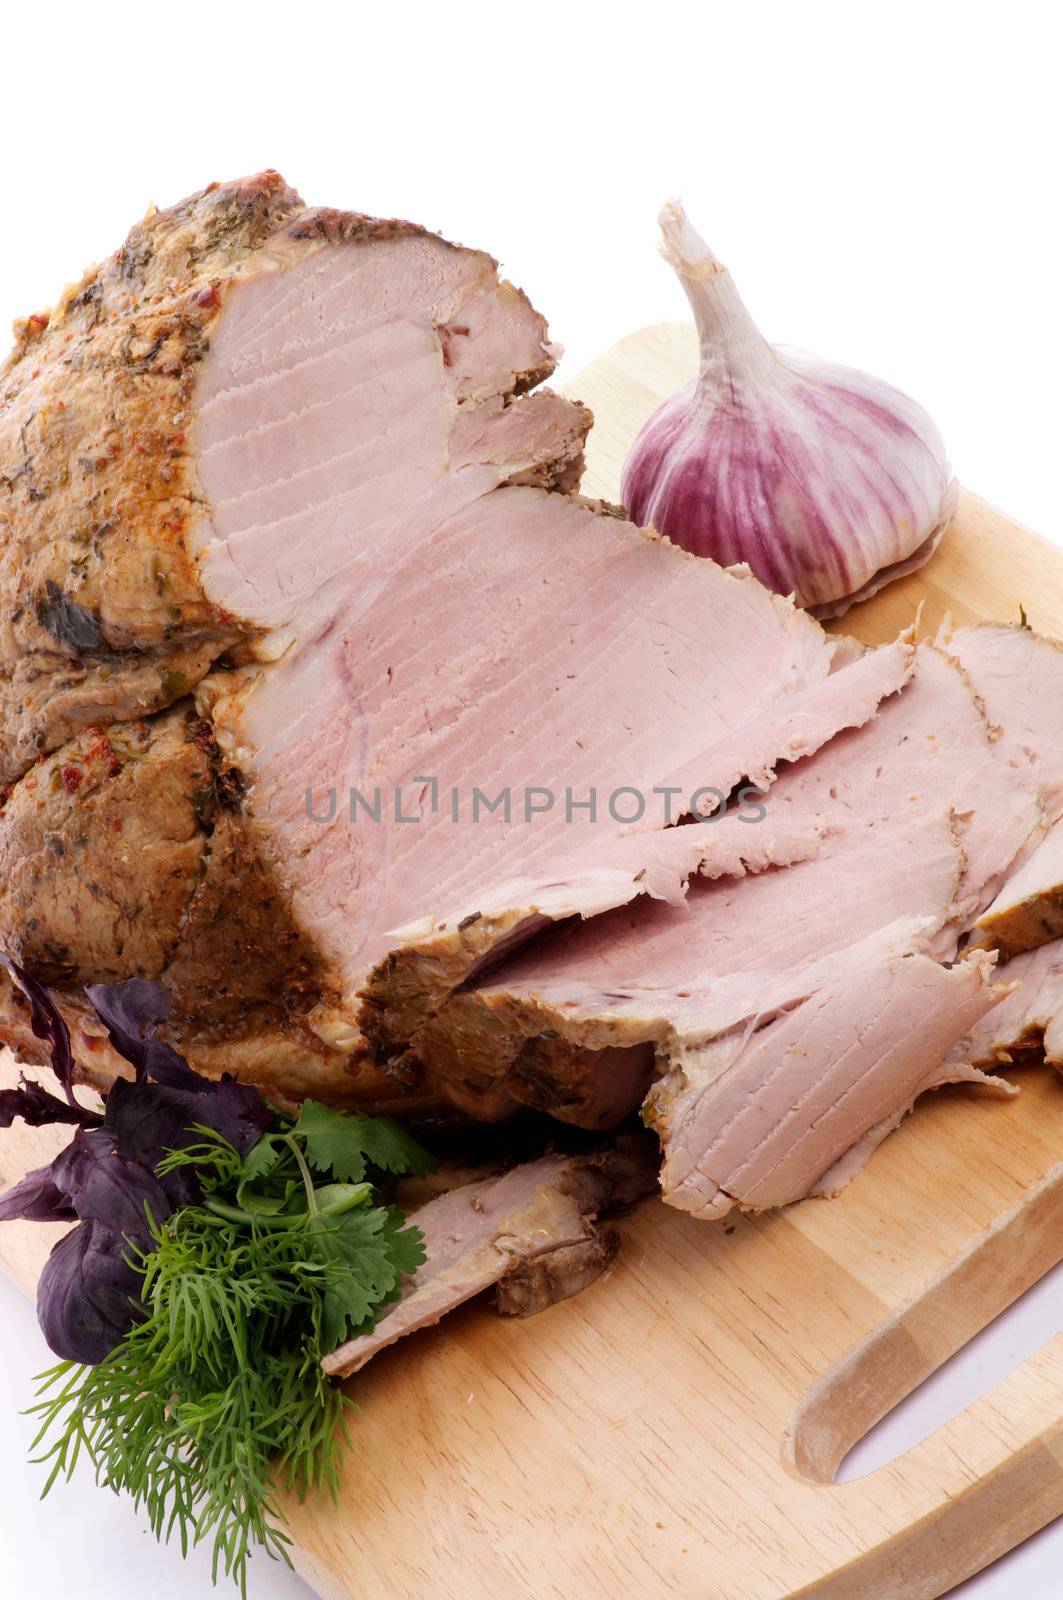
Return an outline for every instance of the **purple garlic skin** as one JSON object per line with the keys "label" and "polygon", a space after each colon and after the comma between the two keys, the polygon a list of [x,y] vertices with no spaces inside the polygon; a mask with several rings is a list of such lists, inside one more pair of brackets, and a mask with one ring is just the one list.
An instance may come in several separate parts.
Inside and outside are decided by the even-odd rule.
{"label": "purple garlic skin", "polygon": [[929,559],[954,517],[958,491],[938,428],[919,404],[875,377],[796,351],[770,346],[757,331],[728,274],[675,206],[667,206],[661,216],[665,255],[677,272],[693,309],[702,353],[698,379],[660,406],[642,429],[625,463],[620,493],[631,518],[697,555],[710,557],[723,565],[746,563],[765,585],[796,600],[819,618],[835,617]]}

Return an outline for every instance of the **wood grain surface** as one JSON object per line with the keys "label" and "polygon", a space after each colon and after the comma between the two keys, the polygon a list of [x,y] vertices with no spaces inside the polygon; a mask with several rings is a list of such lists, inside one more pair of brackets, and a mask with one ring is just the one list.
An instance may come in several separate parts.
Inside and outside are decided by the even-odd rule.
{"label": "wood grain surface", "polygon": [[[871,1425],[1063,1255],[1063,1082],[1037,1066],[1016,1074],[1023,1093],[1005,1103],[965,1087],[928,1096],[841,1197],[706,1225],[651,1201],[620,1223],[625,1243],[615,1266],[579,1298],[525,1322],[504,1321],[477,1303],[383,1355],[350,1385],[361,1406],[338,1501],[289,1505],[301,1569],[326,1600],[633,1600],[644,1595],[700,1600],[931,1600],[1063,1511],[1063,1335],[1052,1341],[995,1390],[894,1463],[842,1486],[831,1482],[838,1462]],[[879,595],[843,624],[868,642],[889,638],[922,608],[922,631],[933,631],[942,617],[1017,619],[1020,604],[1043,632],[1063,630],[1063,554],[966,493],[956,527],[930,566]],[[623,453],[650,409],[694,371],[693,333],[671,324],[632,335],[588,368],[570,388],[596,411],[585,490],[614,500]],[[29,1224],[0,1228],[0,1261],[29,1291],[58,1230]],[[55,1133],[17,1128],[0,1136],[0,1178],[5,1184],[53,1153]]]}

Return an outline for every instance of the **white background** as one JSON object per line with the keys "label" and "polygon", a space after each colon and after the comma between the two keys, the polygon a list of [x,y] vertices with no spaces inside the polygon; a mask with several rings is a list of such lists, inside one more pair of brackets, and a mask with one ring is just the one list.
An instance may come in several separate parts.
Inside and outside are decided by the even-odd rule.
{"label": "white background", "polygon": [[[0,22],[3,127],[0,321],[44,307],[92,260],[110,253],[151,200],[165,206],[206,183],[275,165],[312,202],[410,217],[493,252],[543,311],[568,352],[561,379],[633,327],[687,314],[680,291],[655,253],[655,214],[662,200],[676,193],[732,271],[766,334],[881,373],[917,395],[941,423],[960,479],[1051,537],[1063,537],[1063,503],[1058,466],[1061,405],[1060,57],[1057,8],[1045,3],[731,4],[478,4],[388,5],[254,4],[32,6],[21,0]],[[208,1566],[157,1550],[124,1504],[83,1484],[60,1490],[40,1509],[37,1471],[24,1465],[27,1427],[17,1414],[46,1358],[30,1309],[0,1283],[0,1586],[22,1600],[205,1597]],[[860,1471],[921,1436],[1063,1324],[1063,1280],[1052,1279],[862,1448]],[[964,1589],[965,1600],[1058,1600],[1063,1593],[1063,1532],[1055,1528]],[[270,1568],[255,1578],[257,1600],[307,1595],[297,1578]]]}

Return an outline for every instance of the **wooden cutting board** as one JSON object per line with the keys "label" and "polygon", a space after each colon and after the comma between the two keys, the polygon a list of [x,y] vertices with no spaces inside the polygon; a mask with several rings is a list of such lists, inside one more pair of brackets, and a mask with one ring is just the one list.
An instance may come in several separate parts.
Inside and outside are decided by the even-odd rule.
{"label": "wooden cutting board", "polygon": [[[352,1385],[361,1405],[338,1504],[289,1505],[300,1569],[326,1600],[633,1600],[644,1595],[707,1600],[932,1600],[1063,1511],[1063,1335],[1052,1341],[989,1395],[898,1460],[853,1483],[832,1484],[837,1463],[872,1424],[1063,1256],[1063,1084],[1041,1066],[1021,1072],[1022,1095],[1006,1104],[973,1090],[945,1089],[927,1098],[839,1199],[706,1225],[651,1201],[621,1223],[625,1246],[611,1271],[577,1299],[526,1322],[504,1321],[478,1303],[382,1356]],[[950,610],[958,620],[1017,619],[1020,602],[1039,630],[1063,632],[1063,554],[967,494],[956,527],[933,562],[845,620],[868,643],[889,639],[922,607],[925,632]],[[632,335],[590,366],[570,389],[595,409],[586,492],[616,500],[619,467],[636,430],[652,408],[695,370],[692,332],[668,325]],[[29,1291],[59,1229],[11,1223],[0,1228],[0,1261]],[[0,1134],[0,1181],[11,1182],[57,1148],[53,1132],[16,1129]]]}

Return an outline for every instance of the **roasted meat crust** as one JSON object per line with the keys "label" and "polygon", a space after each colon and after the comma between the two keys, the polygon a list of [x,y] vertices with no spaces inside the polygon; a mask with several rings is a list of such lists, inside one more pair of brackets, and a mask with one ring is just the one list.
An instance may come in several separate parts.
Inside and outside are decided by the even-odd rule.
{"label": "roasted meat crust", "polygon": [[[168,1035],[197,1068],[213,1076],[225,1070],[255,1081],[281,1102],[294,1104],[305,1095],[384,1109],[436,1110],[436,1096],[410,1097],[362,1058],[329,1048],[309,1029],[307,1015],[327,991],[313,949],[294,924],[276,876],[265,866],[255,841],[254,821],[244,813],[240,772],[225,763],[209,724],[187,700],[149,720],[87,729],[13,785],[0,817],[0,947],[55,988],[74,1033],[86,1079],[102,1086],[123,1069],[83,998],[84,985],[139,976],[163,982],[174,1000]],[[5,976],[0,987],[0,1036],[25,1062],[44,1065],[48,1059],[29,1029],[27,1012]]]}
{"label": "roasted meat crust", "polygon": [[138,976],[157,978],[168,964],[203,871],[208,834],[216,808],[216,765],[209,736],[187,702],[151,720],[85,729],[12,787],[0,816],[0,947],[46,982],[66,986]]}

